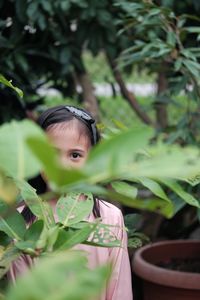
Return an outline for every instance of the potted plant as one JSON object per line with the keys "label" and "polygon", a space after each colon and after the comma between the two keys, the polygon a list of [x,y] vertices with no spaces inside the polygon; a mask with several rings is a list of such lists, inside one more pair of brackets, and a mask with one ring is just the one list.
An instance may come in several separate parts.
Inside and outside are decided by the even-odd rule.
{"label": "potted plant", "polygon": [[143,292],[143,300],[156,300],[160,299],[165,300],[196,300],[200,299],[200,241],[196,240],[176,240],[172,241],[163,241],[150,244],[143,247],[136,251],[133,261],[132,267],[136,275],[142,280]]}

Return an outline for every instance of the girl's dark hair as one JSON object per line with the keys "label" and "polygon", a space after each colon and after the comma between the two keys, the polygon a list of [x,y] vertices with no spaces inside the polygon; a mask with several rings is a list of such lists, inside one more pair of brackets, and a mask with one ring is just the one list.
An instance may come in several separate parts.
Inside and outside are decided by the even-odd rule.
{"label": "girl's dark hair", "polygon": [[100,136],[96,126],[96,123],[93,117],[85,110],[72,106],[59,105],[48,109],[42,113],[38,119],[38,124],[45,130],[51,125],[59,123],[71,121],[71,120],[75,119],[79,120],[81,125],[84,125],[81,127],[87,129],[86,133],[88,136],[90,140],[92,145],[93,145],[97,144],[100,139]]}
{"label": "girl's dark hair", "polygon": [[[80,128],[84,134],[88,136],[91,142],[91,145],[95,145],[100,139],[100,135],[97,129],[95,120],[92,117],[88,112],[82,109],[72,106],[59,105],[48,109],[42,113],[38,119],[37,123],[45,130],[50,126],[57,123],[68,122],[74,119],[79,120]],[[38,176],[30,180],[29,179],[29,183],[36,189],[38,194],[41,194],[45,192],[47,188],[46,184],[40,175]],[[33,222],[35,217],[26,205],[22,212],[22,214],[27,222]],[[93,213],[96,218],[100,217],[99,200],[94,196],[94,200]]]}

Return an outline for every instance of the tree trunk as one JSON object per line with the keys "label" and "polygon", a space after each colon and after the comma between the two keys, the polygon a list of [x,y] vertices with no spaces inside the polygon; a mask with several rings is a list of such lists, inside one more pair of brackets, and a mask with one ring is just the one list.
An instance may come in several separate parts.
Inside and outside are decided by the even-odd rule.
{"label": "tree trunk", "polygon": [[98,121],[99,119],[99,111],[96,97],[94,94],[94,89],[91,81],[88,74],[85,72],[77,74],[77,78],[82,89],[83,97],[83,101],[85,109],[89,111],[94,118]]}
{"label": "tree trunk", "polygon": [[156,117],[156,123],[158,128],[161,129],[165,129],[168,125],[168,120],[167,107],[167,103],[163,103],[162,101],[159,101],[159,97],[167,90],[167,86],[168,86],[166,77],[163,71],[158,73],[158,78],[157,82],[158,86],[157,95],[158,99],[155,103]]}
{"label": "tree trunk", "polygon": [[129,91],[126,86],[123,80],[120,72],[117,68],[116,63],[110,58],[109,58],[107,54],[107,57],[113,74],[115,79],[119,86],[121,94],[129,103],[134,110],[137,115],[144,123],[149,125],[153,125],[153,122],[149,117],[141,108],[134,94]]}

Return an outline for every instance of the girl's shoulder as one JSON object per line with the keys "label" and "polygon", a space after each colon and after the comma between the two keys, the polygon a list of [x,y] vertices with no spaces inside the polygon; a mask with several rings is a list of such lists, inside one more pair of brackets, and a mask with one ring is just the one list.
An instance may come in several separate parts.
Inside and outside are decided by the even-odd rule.
{"label": "girl's shoulder", "polygon": [[99,200],[99,205],[101,217],[103,222],[110,224],[117,224],[122,222],[123,220],[123,218],[121,210],[119,208],[112,204],[103,200]]}

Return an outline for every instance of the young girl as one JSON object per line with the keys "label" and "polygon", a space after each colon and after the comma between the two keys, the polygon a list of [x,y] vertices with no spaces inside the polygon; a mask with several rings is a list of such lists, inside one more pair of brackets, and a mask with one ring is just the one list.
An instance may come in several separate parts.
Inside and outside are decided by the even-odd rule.
{"label": "young girl", "polygon": [[[83,110],[72,106],[66,106],[62,105],[51,108],[42,113],[38,121],[39,125],[45,130],[50,140],[58,151],[60,160],[63,166],[79,168],[84,164],[86,160],[91,147],[95,145],[99,140],[99,134],[96,127],[95,121],[90,114]],[[132,300],[132,291],[131,276],[129,260],[127,249],[127,236],[124,227],[123,217],[121,212],[118,208],[111,204],[94,197],[94,203],[93,212],[88,216],[88,220],[92,222],[97,218],[101,218],[103,223],[116,226],[113,230],[115,235],[121,242],[121,247],[105,248],[107,247],[97,247],[86,245],[80,245],[76,246],[76,249],[80,249],[86,252],[88,256],[88,265],[91,268],[111,262],[113,267],[111,277],[107,285],[100,298],[100,300]],[[10,271],[10,275],[13,280],[20,273],[24,272],[25,269],[33,263],[26,255],[26,258],[21,258],[13,264]]]}

